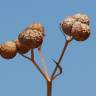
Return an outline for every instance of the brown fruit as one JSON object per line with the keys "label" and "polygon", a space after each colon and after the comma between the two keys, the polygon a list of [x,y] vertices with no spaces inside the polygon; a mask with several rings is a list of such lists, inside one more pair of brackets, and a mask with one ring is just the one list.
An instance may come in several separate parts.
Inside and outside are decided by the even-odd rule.
{"label": "brown fruit", "polygon": [[65,20],[64,18],[64,21],[61,22],[60,25],[62,29],[62,30],[65,34],[70,36],[71,34],[72,27],[75,21],[76,21],[71,15],[69,18],[68,16]]}
{"label": "brown fruit", "polygon": [[18,37],[19,41],[26,45],[31,47],[32,48],[36,48],[40,46],[41,46],[41,45],[43,41],[43,37],[44,37],[40,31],[30,29],[26,29],[25,31],[20,33]]}
{"label": "brown fruit", "polygon": [[86,24],[84,24],[80,22],[75,22],[73,25],[72,29],[71,33],[72,31],[72,35],[75,40],[79,41],[83,41],[87,39],[89,37],[90,33],[90,29],[88,25]]}
{"label": "brown fruit", "polygon": [[82,23],[84,23],[88,25],[89,25],[90,21],[88,16],[84,14],[80,13],[78,13],[73,16],[73,17],[78,21]]}
{"label": "brown fruit", "polygon": [[16,44],[12,41],[7,41],[9,42],[5,42],[5,43],[1,45],[0,49],[0,53],[3,58],[7,59],[11,59],[16,56],[17,51]]}
{"label": "brown fruit", "polygon": [[27,27],[30,28],[33,30],[36,30],[42,33],[44,37],[45,33],[44,35],[44,28],[42,24],[38,23],[34,23],[29,26]]}
{"label": "brown fruit", "polygon": [[19,53],[24,54],[26,53],[30,50],[30,46],[25,45],[27,44],[22,43],[17,39],[13,41],[16,43],[17,51]]}

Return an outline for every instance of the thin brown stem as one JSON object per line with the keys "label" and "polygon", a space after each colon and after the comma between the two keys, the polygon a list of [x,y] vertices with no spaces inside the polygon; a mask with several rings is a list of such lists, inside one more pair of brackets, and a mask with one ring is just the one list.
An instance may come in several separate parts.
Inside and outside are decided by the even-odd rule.
{"label": "thin brown stem", "polygon": [[[51,76],[52,81],[54,78],[54,76],[58,68],[58,67],[60,64],[65,52],[69,43],[72,39],[72,38],[69,40],[66,39],[66,41],[63,49],[59,58],[57,62],[56,61],[57,64]],[[58,75],[55,76],[55,77],[56,78]]]}
{"label": "thin brown stem", "polygon": [[50,81],[50,77],[49,79],[48,77],[38,65],[35,61],[32,61],[32,62],[36,67],[46,80]]}
{"label": "thin brown stem", "polygon": [[48,69],[48,67],[45,61],[45,58],[42,51],[41,47],[39,48],[38,49],[39,54],[41,62],[41,63],[43,66],[46,74],[49,79],[50,79]]}
{"label": "thin brown stem", "polygon": [[52,59],[56,65],[57,67],[58,65],[59,72],[54,76],[52,80],[53,80],[58,76],[61,74],[62,74],[62,67],[59,65],[58,64],[55,60]]}
{"label": "thin brown stem", "polygon": [[37,61],[33,60],[29,57],[24,55],[25,54],[20,54],[20,55],[29,60],[33,63],[38,70],[47,81],[51,81],[49,79],[43,71],[36,62]]}
{"label": "thin brown stem", "polygon": [[47,96],[52,96],[52,81],[47,81]]}
{"label": "thin brown stem", "polygon": [[35,50],[31,49],[31,59],[34,60],[34,51]]}

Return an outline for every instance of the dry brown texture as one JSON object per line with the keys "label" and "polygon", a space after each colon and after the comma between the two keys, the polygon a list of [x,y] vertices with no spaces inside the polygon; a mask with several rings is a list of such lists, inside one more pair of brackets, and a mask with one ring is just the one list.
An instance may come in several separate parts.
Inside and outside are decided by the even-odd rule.
{"label": "dry brown texture", "polygon": [[79,41],[83,41],[87,39],[89,37],[90,33],[90,28],[89,27],[90,21],[88,16],[84,14],[78,13],[74,15],[69,17],[65,18],[60,24],[61,27],[63,32],[67,35],[72,36],[75,40]]}
{"label": "dry brown texture", "polygon": [[38,23],[34,23],[29,26],[27,27],[30,28],[33,30],[37,30],[37,31],[42,33],[43,37],[45,35],[44,32],[44,28],[42,24]]}
{"label": "dry brown texture", "polygon": [[12,41],[7,41],[9,42],[5,42],[5,43],[1,45],[0,52],[1,56],[6,59],[10,59],[16,56],[17,51],[16,44]]}
{"label": "dry brown texture", "polygon": [[19,53],[23,54],[27,53],[30,49],[30,46],[26,45],[27,44],[22,43],[17,39],[13,41],[16,43],[17,51]]}
{"label": "dry brown texture", "polygon": [[73,24],[72,31],[72,35],[75,40],[79,41],[83,41],[87,39],[89,37],[90,33],[90,29],[88,25],[84,24],[83,24],[80,22],[76,22]]}
{"label": "dry brown texture", "polygon": [[78,13],[73,16],[77,21],[78,21],[85,24],[89,25],[90,23],[89,17],[87,15],[80,13]]}
{"label": "dry brown texture", "polygon": [[18,38],[20,41],[21,42],[26,45],[31,47],[32,48],[36,48],[40,46],[41,45],[43,41],[43,37],[42,33],[36,30],[28,29],[24,30],[26,31],[20,33],[18,37]]}
{"label": "dry brown texture", "polygon": [[62,29],[62,30],[65,34],[70,36],[71,34],[72,27],[74,23],[76,20],[71,16],[66,18],[60,23],[60,25]]}

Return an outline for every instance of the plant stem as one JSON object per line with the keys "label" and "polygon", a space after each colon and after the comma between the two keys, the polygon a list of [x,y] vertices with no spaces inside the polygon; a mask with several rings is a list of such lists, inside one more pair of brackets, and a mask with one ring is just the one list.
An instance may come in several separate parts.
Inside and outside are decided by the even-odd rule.
{"label": "plant stem", "polygon": [[49,81],[50,79],[48,77],[38,65],[34,60],[32,62],[35,66],[45,79]]}
{"label": "plant stem", "polygon": [[38,70],[42,75],[45,79],[46,80],[51,81],[49,79],[43,71],[36,62],[37,61],[33,60],[29,57],[24,55],[25,54],[19,54],[22,56],[27,59],[31,61]]}
{"label": "plant stem", "polygon": [[48,69],[48,67],[45,61],[44,55],[43,54],[41,48],[38,48],[39,55],[41,60],[41,63],[43,66],[46,74],[50,81],[50,79]]}
{"label": "plant stem", "polygon": [[52,96],[52,81],[47,81],[47,96]]}
{"label": "plant stem", "polygon": [[55,77],[54,76],[58,68],[58,66],[59,66],[62,59],[67,48],[69,43],[71,42],[72,38],[68,38],[68,41],[67,38],[64,46],[64,47],[58,60],[57,62],[56,60],[57,64],[51,76],[51,78],[52,80],[57,77],[58,75]]}

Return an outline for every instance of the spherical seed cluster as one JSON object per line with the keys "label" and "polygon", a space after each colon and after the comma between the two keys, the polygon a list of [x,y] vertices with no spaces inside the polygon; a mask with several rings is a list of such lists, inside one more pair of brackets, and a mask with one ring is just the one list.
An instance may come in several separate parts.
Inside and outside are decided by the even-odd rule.
{"label": "spherical seed cluster", "polygon": [[68,17],[60,23],[60,25],[62,29],[63,32],[67,35],[72,36],[75,40],[79,41],[83,41],[87,39],[89,37],[90,33],[90,29],[89,24],[90,24],[89,17],[87,15],[79,13],[76,14],[72,16]]}
{"label": "spherical seed cluster", "polygon": [[5,43],[0,45],[0,54],[3,58],[7,59],[11,59],[16,56],[16,54],[17,52],[21,54],[25,54],[26,53],[31,49],[38,48],[40,45],[41,47],[42,41],[43,43],[44,31],[44,27],[39,23],[35,23],[29,26],[22,32],[21,31],[18,37],[18,39],[11,41],[5,42]]}
{"label": "spherical seed cluster", "polygon": [[17,39],[13,41],[16,43],[17,51],[19,53],[24,54],[26,53],[30,50],[30,46],[25,45],[27,44],[22,43]]}
{"label": "spherical seed cluster", "polygon": [[28,29],[24,30],[26,31],[20,33],[18,37],[19,41],[24,44],[31,47],[32,48],[36,48],[40,46],[42,44],[43,40],[43,36],[41,32],[36,30]]}
{"label": "spherical seed cluster", "polygon": [[80,22],[75,22],[73,26],[72,31],[71,30],[73,38],[78,41],[82,41],[86,40],[89,36],[90,34],[90,30],[89,26]]}
{"label": "spherical seed cluster", "polygon": [[89,25],[90,21],[89,22],[89,17],[87,15],[79,13],[78,13],[73,16],[76,20],[82,22],[80,23],[84,23],[88,25]]}
{"label": "spherical seed cluster", "polygon": [[14,42],[10,41],[6,42],[5,43],[1,45],[0,49],[0,53],[2,57],[6,59],[10,59],[16,56],[17,51],[16,44]]}
{"label": "spherical seed cluster", "polygon": [[74,23],[76,20],[71,16],[66,18],[65,19],[65,20],[60,23],[60,25],[62,29],[62,31],[66,32],[65,33],[65,34],[70,35],[71,35],[71,33],[72,27]]}
{"label": "spherical seed cluster", "polygon": [[40,46],[41,46],[41,45],[43,41],[43,37],[42,33],[37,31],[38,30],[32,30],[34,31],[34,35],[30,38],[34,37],[33,38],[32,44],[33,42],[32,47],[32,48],[36,48]]}
{"label": "spherical seed cluster", "polygon": [[42,33],[43,37],[45,35],[44,32],[44,27],[39,23],[34,23],[29,26],[27,27],[33,30],[37,30],[37,31]]}

